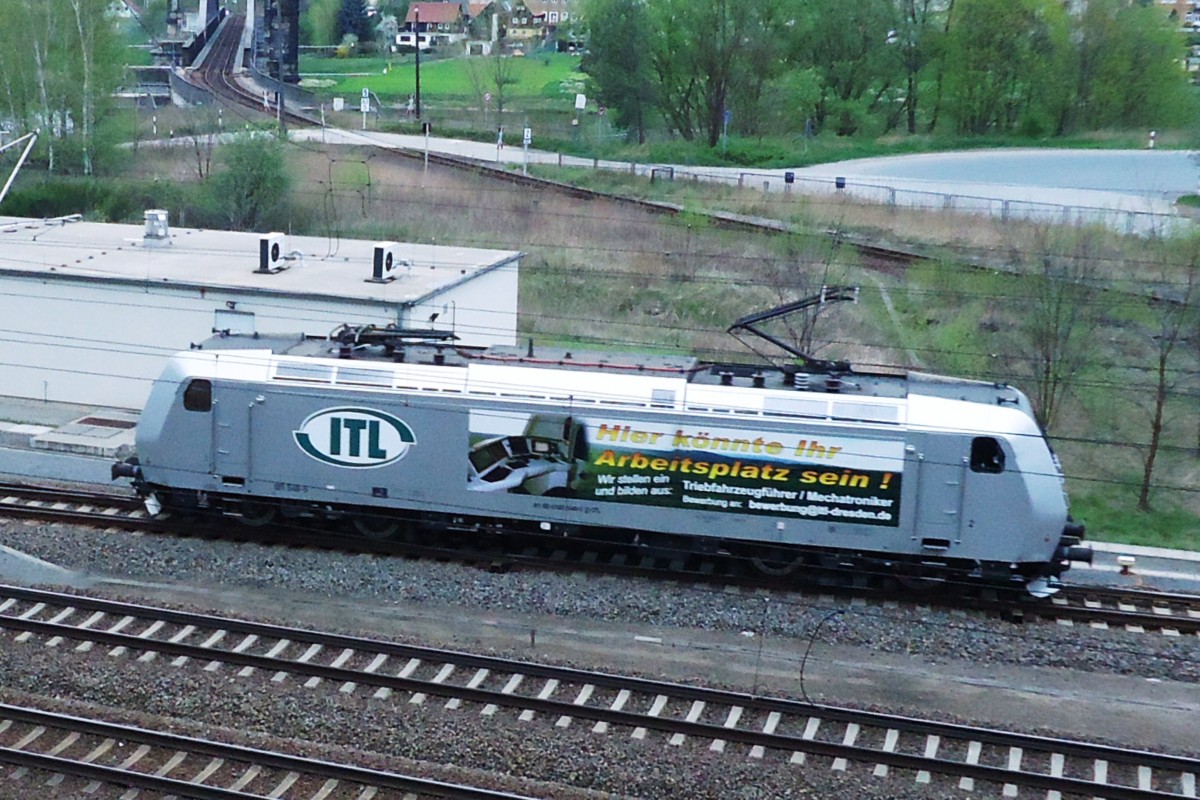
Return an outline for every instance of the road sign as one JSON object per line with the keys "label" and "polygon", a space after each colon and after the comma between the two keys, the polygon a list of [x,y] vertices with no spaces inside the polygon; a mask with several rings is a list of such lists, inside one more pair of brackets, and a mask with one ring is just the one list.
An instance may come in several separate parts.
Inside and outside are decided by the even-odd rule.
{"label": "road sign", "polygon": [[361,97],[364,99],[369,99],[369,89],[364,87],[361,93]]}
{"label": "road sign", "polygon": [[523,143],[527,146],[531,143],[532,135],[532,131],[531,127],[525,127],[523,133]]}
{"label": "road sign", "polygon": [[360,110],[363,114],[370,112],[370,101],[368,97],[363,97],[360,101]]}
{"label": "road sign", "polygon": [[581,111],[585,109],[586,105],[586,96],[581,93],[577,93],[575,100],[575,110]]}

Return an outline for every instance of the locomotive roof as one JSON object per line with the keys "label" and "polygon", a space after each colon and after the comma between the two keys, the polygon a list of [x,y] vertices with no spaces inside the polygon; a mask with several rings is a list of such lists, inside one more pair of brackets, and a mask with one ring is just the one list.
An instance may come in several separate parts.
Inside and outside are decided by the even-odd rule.
{"label": "locomotive roof", "polygon": [[[444,392],[718,412],[842,419],[878,424],[927,424],[942,428],[970,415],[985,429],[1015,429],[1023,433],[1036,432],[1027,398],[1012,386],[918,373],[857,373],[805,374],[766,365],[705,363],[689,356],[583,351],[559,347],[527,346],[458,347],[450,343],[415,343],[389,352],[377,347],[347,347],[332,339],[297,336],[240,335],[218,336],[193,347],[220,357],[244,351],[246,359],[224,359],[221,375],[248,380],[266,380]],[[966,402],[976,411],[958,411]],[[1015,409],[1023,419],[1008,418]]]}
{"label": "locomotive roof", "polygon": [[375,241],[346,239],[334,241],[324,237],[287,235],[282,248],[287,268],[266,272],[258,270],[262,234],[177,227],[172,226],[163,239],[147,238],[141,225],[98,223],[72,218],[41,220],[0,216],[0,274],[5,274],[121,284],[236,290],[244,292],[409,305],[476,275],[516,262],[522,254],[516,251],[401,243],[395,249],[406,265],[394,271],[394,280],[378,283],[372,279]]}

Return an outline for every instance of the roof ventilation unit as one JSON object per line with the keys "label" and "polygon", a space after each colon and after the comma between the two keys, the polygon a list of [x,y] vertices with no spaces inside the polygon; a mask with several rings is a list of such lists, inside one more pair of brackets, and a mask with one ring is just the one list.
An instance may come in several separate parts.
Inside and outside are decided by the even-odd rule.
{"label": "roof ventilation unit", "polygon": [[155,246],[170,244],[169,237],[168,211],[163,209],[151,209],[144,212],[145,227],[144,236],[144,243],[148,246]]}
{"label": "roof ventilation unit", "polygon": [[260,238],[258,273],[274,274],[284,270],[289,266],[286,262],[284,252],[286,236],[282,233],[263,234]]}
{"label": "roof ventilation unit", "polygon": [[396,277],[396,270],[403,266],[411,268],[411,262],[400,259],[398,255],[400,244],[396,242],[378,242],[374,248],[372,277],[366,282],[379,283],[392,282]]}

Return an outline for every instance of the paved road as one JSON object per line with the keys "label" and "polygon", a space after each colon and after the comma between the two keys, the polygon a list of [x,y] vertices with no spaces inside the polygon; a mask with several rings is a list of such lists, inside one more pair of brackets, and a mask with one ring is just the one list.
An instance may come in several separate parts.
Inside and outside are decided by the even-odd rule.
{"label": "paved road", "polygon": [[[504,145],[442,138],[335,129],[293,131],[295,138],[347,144],[366,144],[448,154],[509,165],[540,163],[600,167],[649,175],[652,169],[673,169],[675,177],[685,176],[772,191],[789,191],[849,197],[859,200],[1055,221],[1102,221],[1128,233],[1143,232],[1181,224],[1174,202],[1180,195],[1200,191],[1200,165],[1190,152],[1163,150],[1099,150],[1001,149],[863,159],[800,168],[765,170],[632,163],[567,156],[521,146],[520,132],[507,137]],[[794,184],[784,182],[787,172],[793,173]],[[837,178],[846,180],[839,190]]]}

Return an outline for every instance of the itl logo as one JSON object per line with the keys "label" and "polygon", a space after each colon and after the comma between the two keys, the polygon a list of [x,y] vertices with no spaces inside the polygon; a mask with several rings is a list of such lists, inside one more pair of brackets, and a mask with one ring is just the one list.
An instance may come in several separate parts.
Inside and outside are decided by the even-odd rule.
{"label": "itl logo", "polygon": [[366,408],[341,407],[325,409],[310,415],[293,434],[297,445],[308,455],[322,462],[340,467],[363,468],[381,467],[399,460],[416,441],[414,433],[403,420],[386,413]]}

